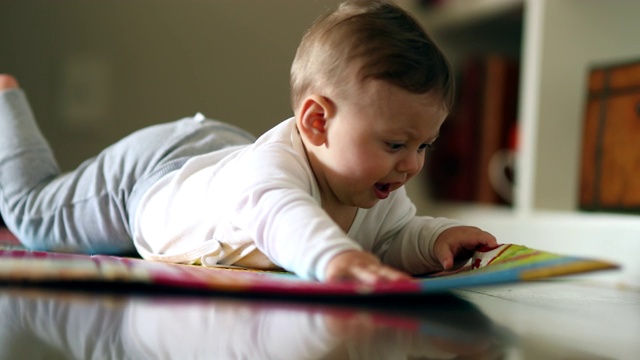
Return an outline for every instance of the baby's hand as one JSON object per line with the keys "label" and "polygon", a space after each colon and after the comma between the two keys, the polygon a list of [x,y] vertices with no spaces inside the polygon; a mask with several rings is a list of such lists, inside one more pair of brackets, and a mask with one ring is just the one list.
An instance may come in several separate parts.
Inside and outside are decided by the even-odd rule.
{"label": "baby's hand", "polygon": [[477,247],[482,245],[490,247],[498,246],[496,239],[493,235],[478,228],[469,226],[458,226],[446,230],[440,234],[436,240],[434,247],[434,253],[436,258],[445,270],[449,270],[453,267],[454,261],[466,259],[470,258]]}
{"label": "baby's hand", "polygon": [[326,271],[326,281],[337,281],[350,280],[368,284],[373,284],[379,282],[407,280],[411,279],[410,275],[383,264],[375,255],[364,251],[350,250],[338,254],[328,263]]}

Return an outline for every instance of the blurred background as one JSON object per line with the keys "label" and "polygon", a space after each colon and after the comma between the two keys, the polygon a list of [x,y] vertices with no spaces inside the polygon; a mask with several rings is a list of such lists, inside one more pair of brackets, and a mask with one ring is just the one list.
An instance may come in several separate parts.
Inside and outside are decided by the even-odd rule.
{"label": "blurred background", "polygon": [[50,142],[63,169],[68,170],[125,135],[144,126],[174,120],[200,112],[209,117],[236,124],[258,135],[291,115],[288,93],[289,68],[299,41],[306,29],[315,18],[339,2],[330,0],[312,1],[286,0],[253,1],[249,0],[134,0],[128,1],[86,0],[1,0],[0,5],[0,72],[14,74],[27,92],[38,122]]}

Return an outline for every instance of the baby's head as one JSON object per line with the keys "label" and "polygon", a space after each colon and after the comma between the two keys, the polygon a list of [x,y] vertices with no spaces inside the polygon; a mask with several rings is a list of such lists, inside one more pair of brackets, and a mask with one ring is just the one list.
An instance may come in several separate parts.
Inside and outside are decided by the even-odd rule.
{"label": "baby's head", "polygon": [[306,33],[299,46],[291,70],[291,99],[293,110],[296,115],[304,98],[310,94],[317,94],[331,98],[349,96],[359,85],[369,80],[381,80],[415,94],[433,93],[442,99],[442,104],[448,113],[453,101],[454,83],[449,63],[443,54],[413,17],[392,3],[382,0],[347,0],[333,11],[319,18]]}

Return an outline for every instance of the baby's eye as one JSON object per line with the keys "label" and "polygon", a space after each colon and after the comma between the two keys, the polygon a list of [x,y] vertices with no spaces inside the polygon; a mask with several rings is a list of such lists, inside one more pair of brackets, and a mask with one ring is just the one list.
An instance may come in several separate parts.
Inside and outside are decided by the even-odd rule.
{"label": "baby's eye", "polygon": [[418,149],[418,152],[421,152],[425,150],[426,149],[430,149],[432,146],[432,144],[428,143],[424,143],[420,145]]}
{"label": "baby's eye", "polygon": [[387,145],[390,150],[396,151],[401,149],[405,146],[404,145],[403,143],[396,143],[388,142]]}

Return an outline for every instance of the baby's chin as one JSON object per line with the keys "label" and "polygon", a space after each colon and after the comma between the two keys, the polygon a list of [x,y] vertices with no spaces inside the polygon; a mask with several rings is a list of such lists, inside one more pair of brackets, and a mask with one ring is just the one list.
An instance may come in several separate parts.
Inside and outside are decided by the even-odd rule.
{"label": "baby's chin", "polygon": [[347,206],[365,209],[369,209],[373,207],[377,204],[382,200],[377,193],[376,187],[372,187],[365,191],[361,192],[356,197],[354,193],[350,198],[341,198],[345,201],[341,201],[342,205]]}
{"label": "baby's chin", "polygon": [[373,195],[368,198],[368,199],[360,201],[359,202],[356,206],[359,208],[365,209],[369,209],[373,207],[381,201],[382,200],[375,195]]}

